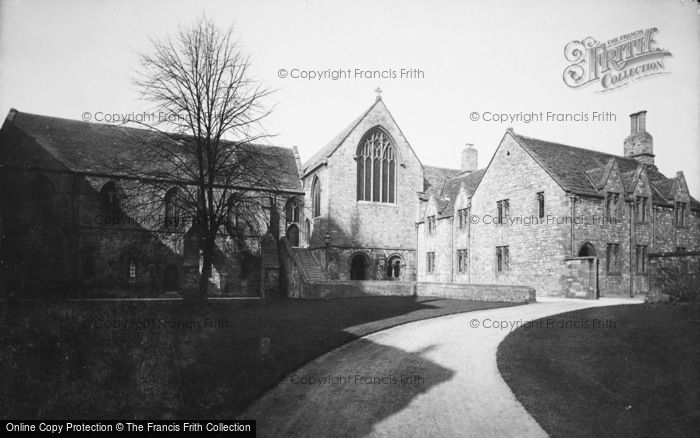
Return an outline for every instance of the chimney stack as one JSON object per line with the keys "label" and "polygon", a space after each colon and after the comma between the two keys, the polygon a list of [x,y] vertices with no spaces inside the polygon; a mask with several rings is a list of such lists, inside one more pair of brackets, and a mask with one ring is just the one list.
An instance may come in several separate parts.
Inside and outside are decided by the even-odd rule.
{"label": "chimney stack", "polygon": [[462,152],[461,163],[461,172],[472,172],[478,170],[478,153],[471,143],[467,143]]}
{"label": "chimney stack", "polygon": [[642,163],[648,165],[654,165],[653,138],[646,130],[646,110],[630,114],[631,128],[630,135],[624,140],[624,156],[627,158],[633,158]]}

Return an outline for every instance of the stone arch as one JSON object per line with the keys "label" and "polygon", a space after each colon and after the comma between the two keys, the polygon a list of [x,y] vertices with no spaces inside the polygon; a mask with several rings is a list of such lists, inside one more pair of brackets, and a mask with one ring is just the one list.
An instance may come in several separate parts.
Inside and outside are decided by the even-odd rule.
{"label": "stone arch", "polygon": [[400,254],[395,253],[390,255],[387,259],[385,270],[386,278],[390,280],[400,280],[403,270],[406,266],[405,262],[403,258]]}
{"label": "stone arch", "polygon": [[578,253],[578,257],[597,257],[597,251],[593,245],[589,242],[585,242],[581,247]]}
{"label": "stone arch", "polygon": [[286,231],[286,235],[289,240],[290,244],[294,247],[296,247],[300,246],[300,234],[299,227],[295,224],[290,224],[287,229]]}
{"label": "stone arch", "polygon": [[313,181],[311,190],[312,204],[312,216],[313,218],[317,217],[321,215],[321,197],[322,187],[321,182],[318,176],[319,175],[315,175]]}
{"label": "stone arch", "polygon": [[104,214],[108,216],[117,217],[121,215],[122,207],[122,201],[124,198],[124,192],[118,184],[114,181],[110,181],[105,183],[100,190],[100,203]]}
{"label": "stone arch", "polygon": [[365,280],[369,279],[369,275],[368,275],[370,263],[370,259],[368,255],[363,252],[359,251],[352,254],[349,260],[350,266],[350,280]]}
{"label": "stone arch", "polygon": [[164,224],[166,228],[178,228],[183,218],[184,208],[184,200],[182,194],[182,190],[176,186],[169,189],[165,194],[163,199],[165,212],[164,216],[165,224]]}
{"label": "stone arch", "polygon": [[287,201],[285,205],[285,220],[287,224],[298,223],[300,222],[300,205],[298,200],[296,196],[291,196]]}

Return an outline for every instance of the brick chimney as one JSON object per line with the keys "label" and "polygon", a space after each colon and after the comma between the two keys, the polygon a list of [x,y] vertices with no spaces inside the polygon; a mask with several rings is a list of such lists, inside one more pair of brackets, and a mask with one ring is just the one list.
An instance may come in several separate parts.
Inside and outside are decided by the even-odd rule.
{"label": "brick chimney", "polygon": [[461,159],[461,172],[472,172],[478,170],[478,153],[471,143],[467,143],[465,148],[463,149]]}
{"label": "brick chimney", "polygon": [[624,156],[628,158],[633,158],[642,163],[648,165],[654,165],[653,138],[646,130],[646,110],[630,114],[631,128],[631,132],[624,142]]}

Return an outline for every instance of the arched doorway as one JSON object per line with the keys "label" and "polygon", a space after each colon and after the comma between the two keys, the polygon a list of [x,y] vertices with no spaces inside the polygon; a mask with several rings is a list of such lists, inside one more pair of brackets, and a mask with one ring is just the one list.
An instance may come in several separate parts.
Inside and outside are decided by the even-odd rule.
{"label": "arched doorway", "polygon": [[351,266],[351,271],[350,280],[366,280],[367,278],[366,274],[367,268],[369,263],[366,255],[362,253],[358,253],[353,255],[350,262]]}
{"label": "arched doorway", "polygon": [[299,235],[299,229],[297,225],[293,224],[287,228],[286,235],[290,242],[293,247],[298,247],[300,242]]}
{"label": "arched doorway", "polygon": [[578,254],[578,257],[597,257],[597,252],[595,248],[590,242],[585,242],[581,247]]}
{"label": "arched doorway", "polygon": [[171,264],[166,267],[164,273],[164,277],[163,286],[164,292],[173,291],[179,291],[179,272],[176,266]]}
{"label": "arched doorway", "polygon": [[401,258],[397,255],[395,255],[390,257],[387,261],[386,266],[386,278],[392,280],[398,280],[401,275]]}

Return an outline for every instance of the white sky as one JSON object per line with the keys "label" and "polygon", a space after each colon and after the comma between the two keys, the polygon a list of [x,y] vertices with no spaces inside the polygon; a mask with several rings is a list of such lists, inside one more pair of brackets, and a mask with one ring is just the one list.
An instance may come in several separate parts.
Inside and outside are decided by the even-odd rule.
{"label": "white sky", "polygon": [[[275,89],[276,110],[266,123],[268,132],[278,134],[272,143],[299,147],[303,162],[374,102],[374,88],[381,86],[386,104],[424,164],[458,168],[460,152],[465,142],[473,142],[480,152],[480,166],[486,165],[508,125],[525,135],[623,155],[623,141],[629,130],[628,114],[647,109],[647,129],[654,137],[657,167],[669,177],[683,169],[692,194],[700,198],[700,5],[689,0],[547,1],[234,1],[31,1],[3,0],[0,6],[0,118],[12,107],[24,111],[80,120],[82,112],[130,113],[144,110],[129,80],[137,67],[137,52],[149,51],[149,37],[163,37],[175,31],[178,24],[189,24],[204,13],[226,28],[234,24],[237,36],[253,58],[253,73],[267,86]],[[562,52],[568,42],[590,36],[601,41],[648,27],[657,27],[656,42],[674,55],[665,59],[667,74],[648,78],[610,93],[593,93],[599,86],[571,90],[562,82],[562,72],[568,64]],[[359,69],[375,70],[417,68],[424,71],[424,79],[355,79],[312,81],[277,77],[279,69]],[[617,122],[529,123],[472,122],[468,117],[473,111],[504,113],[527,112],[585,113],[610,111],[616,115]]]}

